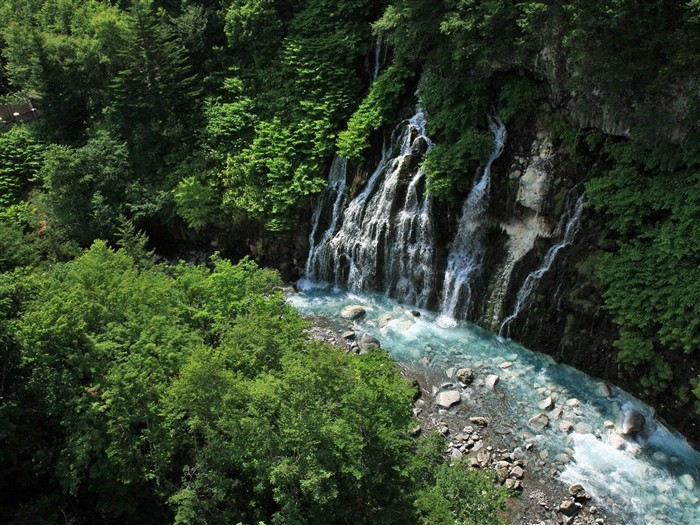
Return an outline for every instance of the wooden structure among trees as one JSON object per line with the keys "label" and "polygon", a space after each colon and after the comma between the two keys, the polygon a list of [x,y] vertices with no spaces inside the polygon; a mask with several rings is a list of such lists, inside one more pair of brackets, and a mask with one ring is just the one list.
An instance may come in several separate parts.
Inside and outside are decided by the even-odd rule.
{"label": "wooden structure among trees", "polygon": [[38,119],[38,112],[36,108],[35,109],[30,100],[26,102],[15,104],[6,104],[0,106],[0,123],[6,125],[16,123],[29,122]]}

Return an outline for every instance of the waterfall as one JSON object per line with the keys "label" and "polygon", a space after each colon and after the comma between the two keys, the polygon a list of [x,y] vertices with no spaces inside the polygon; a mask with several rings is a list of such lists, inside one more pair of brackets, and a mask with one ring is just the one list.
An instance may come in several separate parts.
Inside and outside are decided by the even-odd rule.
{"label": "waterfall", "polygon": [[455,318],[459,311],[467,312],[471,302],[471,289],[476,272],[481,266],[483,255],[483,249],[481,245],[481,233],[478,222],[486,208],[490,179],[491,165],[503,152],[506,135],[506,128],[498,118],[489,118],[489,127],[494,136],[494,147],[480,177],[473,186],[463,205],[463,210],[457,233],[449,255],[442,293],[442,299],[440,310],[443,315],[443,322],[449,324]]}
{"label": "waterfall", "polygon": [[571,244],[580,227],[580,219],[584,204],[584,196],[582,195],[577,199],[572,211],[568,210],[561,219],[567,221],[564,230],[564,234],[559,242],[555,243],[549,250],[545,256],[541,266],[536,270],[529,274],[517,294],[513,312],[502,321],[499,331],[499,336],[507,336],[507,330],[512,322],[517,318],[521,311],[529,302],[534,291],[541,278],[550,268],[560,250]]}
{"label": "waterfall", "polygon": [[[312,228],[309,237],[309,252],[305,268],[306,278],[316,281],[325,281],[330,278],[324,272],[328,266],[328,243],[337,227],[339,217],[343,210],[346,194],[347,160],[342,157],[336,156],[331,165],[329,176],[328,185],[315,204],[312,215]],[[329,223],[318,243],[316,241],[321,224],[323,212],[327,210],[332,202],[331,215]]]}
{"label": "waterfall", "polygon": [[[426,116],[419,108],[415,115],[397,128],[392,135],[389,145],[384,148],[382,158],[361,193],[347,205],[342,221],[336,219],[343,201],[336,196],[333,219],[322,240],[316,245],[314,241],[322,208],[330,203],[321,198],[311,220],[315,227],[310,238],[310,252],[307,264],[307,284],[311,281],[326,280],[355,291],[380,289],[391,295],[416,306],[425,306],[435,293],[434,251],[433,247],[434,229],[430,199],[425,192],[425,176],[421,169],[415,169],[417,156],[424,154],[432,145],[425,132]],[[327,192],[339,196],[340,190],[331,190],[331,181]]]}
{"label": "waterfall", "polygon": [[382,33],[378,34],[374,43],[374,64],[372,77],[372,81],[376,80],[379,74],[380,69],[386,60],[387,48],[384,44]]}

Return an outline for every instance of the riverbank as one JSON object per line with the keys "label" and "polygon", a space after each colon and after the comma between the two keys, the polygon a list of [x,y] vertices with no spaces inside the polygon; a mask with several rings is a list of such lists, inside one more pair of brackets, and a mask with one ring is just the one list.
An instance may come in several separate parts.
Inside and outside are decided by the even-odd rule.
{"label": "riverbank", "polygon": [[[524,440],[515,432],[512,423],[502,417],[502,412],[484,409],[482,403],[472,405],[462,398],[474,397],[480,394],[499,397],[497,385],[490,386],[486,378],[472,377],[469,385],[457,378],[458,370],[451,370],[453,377],[427,370],[420,372],[399,364],[403,376],[415,383],[417,390],[413,410],[416,421],[415,435],[437,432],[443,436],[446,445],[445,458],[467,457],[473,468],[494,470],[497,481],[512,489],[512,496],[507,502],[506,519],[514,525],[622,525],[622,521],[615,521],[586,491],[579,483],[570,485],[556,479],[568,458],[559,457],[537,444],[534,438]],[[313,316],[308,318],[314,325],[307,331],[311,337],[324,341],[347,353],[363,353],[361,334],[356,334],[350,322],[344,329],[335,327],[326,317]],[[459,390],[458,401],[439,394]]]}

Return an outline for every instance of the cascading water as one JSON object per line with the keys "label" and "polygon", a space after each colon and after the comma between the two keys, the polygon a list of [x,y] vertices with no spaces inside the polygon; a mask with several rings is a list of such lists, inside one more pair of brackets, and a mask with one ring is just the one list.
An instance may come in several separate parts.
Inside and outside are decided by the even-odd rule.
{"label": "cascading water", "polygon": [[[339,218],[342,213],[346,195],[347,160],[337,155],[333,160],[330,168],[328,185],[314,206],[312,217],[312,228],[309,237],[309,250],[305,270],[306,275],[321,281],[325,281],[331,277],[325,273],[328,268],[328,243],[336,229]],[[322,220],[322,216],[330,207],[331,213],[330,220],[320,239],[316,243]]]}
{"label": "cascading water", "polygon": [[561,219],[565,222],[564,233],[560,241],[554,244],[548,251],[543,260],[542,264],[539,268],[528,275],[517,294],[514,308],[512,313],[503,320],[499,329],[499,336],[506,337],[510,325],[518,316],[524,307],[528,304],[537,285],[544,274],[548,272],[557,256],[560,251],[571,244],[580,227],[580,219],[584,204],[584,195],[581,195],[576,201],[573,210],[568,210]]}
{"label": "cascading water", "polygon": [[441,297],[440,311],[443,315],[441,322],[447,325],[452,324],[460,311],[468,312],[471,301],[471,289],[475,275],[481,266],[483,257],[483,249],[481,245],[481,233],[479,221],[486,208],[490,179],[491,165],[503,152],[506,135],[506,128],[498,118],[489,118],[489,127],[494,136],[494,147],[484,168],[482,176],[476,181],[464,203],[462,215],[456,236],[449,255]]}
{"label": "cascading water", "polygon": [[419,306],[425,306],[435,289],[434,251],[432,243],[434,232],[430,198],[425,191],[425,176],[419,168],[414,174],[408,165],[416,156],[424,154],[432,145],[425,133],[425,115],[420,108],[413,117],[397,129],[388,148],[384,149],[382,158],[363,191],[347,206],[342,223],[335,233],[326,230],[329,240],[323,244],[323,258],[314,255],[312,264],[307,263],[307,280],[300,283],[303,287],[313,281],[327,281],[356,291],[381,289],[392,295],[400,294],[403,299]]}

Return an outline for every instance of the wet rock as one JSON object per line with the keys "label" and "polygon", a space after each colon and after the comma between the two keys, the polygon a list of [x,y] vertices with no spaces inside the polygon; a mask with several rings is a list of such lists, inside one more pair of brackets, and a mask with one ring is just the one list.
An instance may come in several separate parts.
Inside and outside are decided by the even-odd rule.
{"label": "wet rock", "polygon": [[493,390],[498,382],[499,382],[499,377],[496,375],[491,375],[487,376],[485,380],[485,384],[489,389]]}
{"label": "wet rock", "polygon": [[366,309],[360,305],[348,305],[342,309],[340,314],[342,318],[346,319],[351,320],[357,319],[361,317],[366,313]]}
{"label": "wet rock", "polygon": [[689,491],[690,491],[694,490],[695,484],[695,482],[693,478],[690,474],[683,474],[679,479],[685,488]]}
{"label": "wet rock", "polygon": [[351,330],[347,330],[347,331],[342,332],[341,336],[343,339],[350,340],[354,339],[356,336],[355,331]]}
{"label": "wet rock", "polygon": [[577,483],[569,486],[568,490],[570,495],[576,500],[582,501],[583,500],[589,500],[591,497],[585,490],[582,485]]}
{"label": "wet rock", "polygon": [[436,399],[437,405],[443,408],[449,408],[454,405],[460,402],[460,393],[455,390],[447,390],[439,393]]}
{"label": "wet rock", "polygon": [[621,436],[615,433],[610,436],[609,442],[612,447],[619,450],[625,447],[626,443],[625,439]]}
{"label": "wet rock", "polygon": [[553,419],[559,419],[563,413],[564,411],[563,407],[559,406],[555,408],[550,412],[549,417]]}
{"label": "wet rock", "polygon": [[567,433],[571,431],[573,427],[572,423],[568,421],[561,421],[559,424],[559,429],[563,432]]}
{"label": "wet rock", "polygon": [[554,408],[554,402],[551,396],[549,396],[544,399],[540,401],[538,405],[541,410],[546,410],[548,411]]}
{"label": "wet rock", "polygon": [[574,429],[577,433],[582,434],[588,434],[592,433],[592,428],[589,424],[585,423],[578,423],[574,426]]}
{"label": "wet rock", "polygon": [[470,417],[470,422],[485,427],[488,425],[488,420],[485,418],[480,416],[476,416],[474,417]]}
{"label": "wet rock", "polygon": [[474,381],[474,371],[470,368],[462,368],[458,370],[456,374],[458,379],[464,384],[469,385]]}
{"label": "wet rock", "polygon": [[451,367],[447,369],[445,373],[447,377],[451,379],[454,378],[455,368],[453,367]]}
{"label": "wet rock", "polygon": [[559,506],[558,510],[566,516],[571,517],[575,516],[578,512],[578,508],[575,502],[571,500],[564,500]]}
{"label": "wet rock", "polygon": [[379,318],[379,319],[378,323],[380,328],[383,328],[387,326],[394,318],[392,314],[388,313],[383,313]]}
{"label": "wet rock", "polygon": [[622,426],[622,435],[629,436],[634,435],[640,432],[643,428],[645,424],[646,420],[644,415],[639,412],[635,410],[630,410],[625,412]]}
{"label": "wet rock", "polygon": [[611,388],[608,384],[604,383],[599,383],[597,389],[598,394],[604,397],[608,398],[612,397],[613,393]]}
{"label": "wet rock", "polygon": [[566,405],[572,408],[577,408],[581,406],[581,402],[577,399],[575,398],[571,398],[566,401]]}
{"label": "wet rock", "polygon": [[509,368],[512,367],[513,363],[509,361],[505,361],[499,365],[499,368],[504,369],[504,370]]}
{"label": "wet rock", "polygon": [[607,429],[614,429],[615,425],[612,421],[608,420],[604,421],[604,427]]}
{"label": "wet rock", "polygon": [[381,348],[379,340],[367,333],[362,335],[359,344],[361,350],[366,352],[369,348],[374,347]]}
{"label": "wet rock", "polygon": [[534,416],[528,421],[528,425],[533,428],[540,431],[547,427],[549,423],[549,419],[544,413],[539,413]]}

